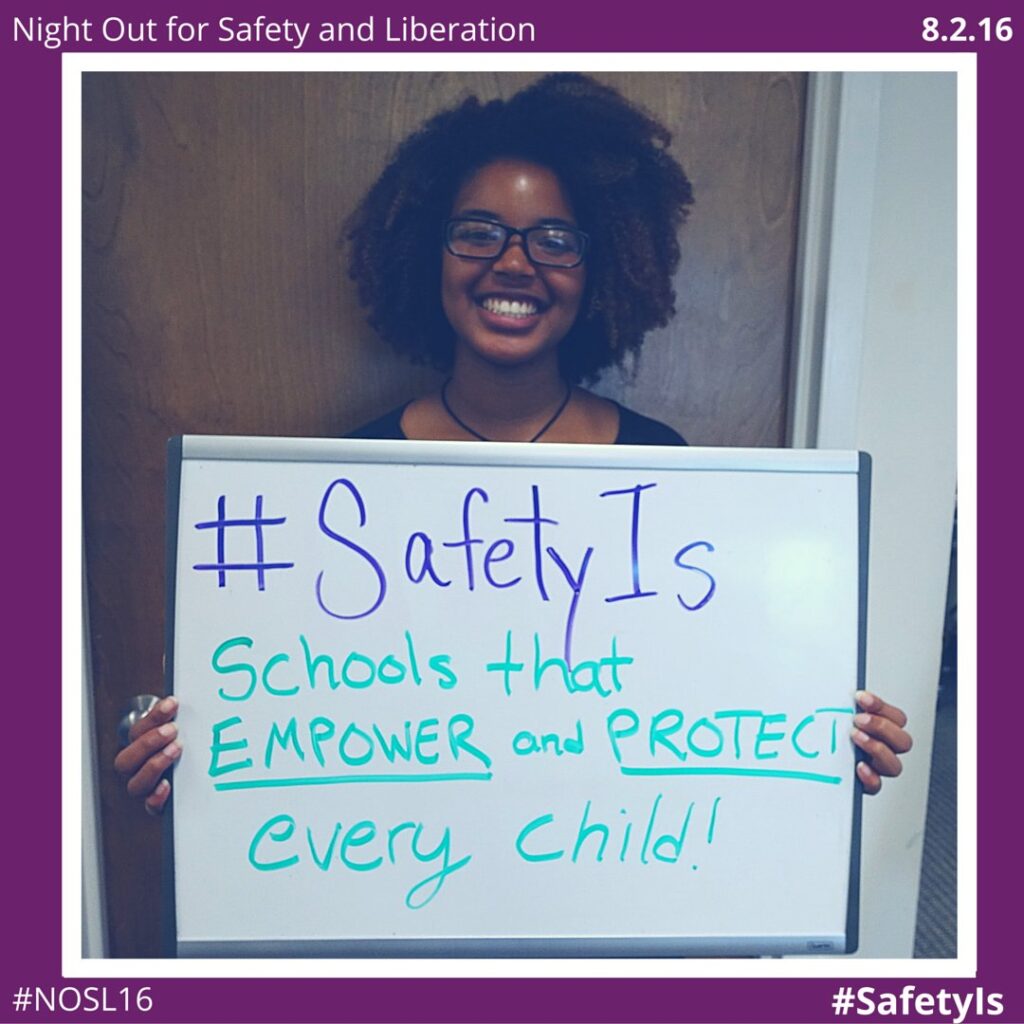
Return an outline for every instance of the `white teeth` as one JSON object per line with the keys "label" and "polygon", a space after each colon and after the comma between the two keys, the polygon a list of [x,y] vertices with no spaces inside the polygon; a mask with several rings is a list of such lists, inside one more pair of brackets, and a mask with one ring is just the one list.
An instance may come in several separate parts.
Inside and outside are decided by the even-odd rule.
{"label": "white teeth", "polygon": [[525,317],[534,315],[539,311],[537,306],[533,301],[516,300],[516,301],[494,298],[485,298],[481,304],[485,310],[502,316]]}

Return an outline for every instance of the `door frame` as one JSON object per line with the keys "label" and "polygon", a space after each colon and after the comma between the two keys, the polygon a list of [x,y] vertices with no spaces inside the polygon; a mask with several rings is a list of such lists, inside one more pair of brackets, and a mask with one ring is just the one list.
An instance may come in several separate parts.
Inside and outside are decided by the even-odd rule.
{"label": "door frame", "polygon": [[[974,225],[964,220],[974,208],[974,65],[965,60],[955,72],[835,72],[810,75],[796,284],[788,440],[794,446],[865,449],[874,452],[868,627],[868,684],[908,711],[915,745],[902,778],[878,800],[866,803],[862,865],[867,877],[892,879],[890,885],[862,888],[860,958],[912,957],[954,512],[957,502],[957,348],[964,350],[960,441],[965,455],[959,494],[960,550],[971,558],[974,549],[973,404],[974,306]],[[972,958],[976,944],[976,920],[967,912],[974,889],[976,830],[961,803],[959,866],[959,956]],[[971,738],[976,692],[968,679],[958,696],[961,736]],[[961,579],[960,623],[972,637],[973,588],[971,576]]]}

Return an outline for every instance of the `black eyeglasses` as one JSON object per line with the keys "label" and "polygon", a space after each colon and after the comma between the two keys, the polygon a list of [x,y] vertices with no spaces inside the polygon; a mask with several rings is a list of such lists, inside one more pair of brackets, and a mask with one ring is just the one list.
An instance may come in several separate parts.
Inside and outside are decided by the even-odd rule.
{"label": "black eyeglasses", "polygon": [[498,222],[476,218],[453,218],[444,224],[444,243],[448,253],[461,258],[488,260],[498,259],[505,251],[514,236],[522,238],[527,256],[533,264],[570,269],[582,263],[589,238],[584,232],[570,226],[548,225],[519,229]]}

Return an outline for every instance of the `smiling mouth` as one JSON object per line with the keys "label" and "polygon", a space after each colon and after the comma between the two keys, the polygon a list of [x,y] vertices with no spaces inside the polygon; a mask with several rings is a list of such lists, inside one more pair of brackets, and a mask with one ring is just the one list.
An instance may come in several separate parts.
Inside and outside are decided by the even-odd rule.
{"label": "smiling mouth", "polygon": [[481,300],[479,304],[486,311],[502,317],[519,318],[525,319],[536,315],[541,311],[538,303],[530,299],[521,299],[513,300],[501,298],[488,297]]}

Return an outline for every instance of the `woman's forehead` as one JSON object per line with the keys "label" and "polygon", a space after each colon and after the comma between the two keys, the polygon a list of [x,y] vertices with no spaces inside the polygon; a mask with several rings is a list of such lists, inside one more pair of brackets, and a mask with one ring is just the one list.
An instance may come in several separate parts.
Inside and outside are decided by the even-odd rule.
{"label": "woman's forehead", "polygon": [[574,213],[571,201],[560,179],[553,170],[543,165],[519,158],[502,158],[484,165],[469,175],[456,194],[452,209],[452,213],[488,212],[500,217],[526,216],[530,219],[573,219]]}

